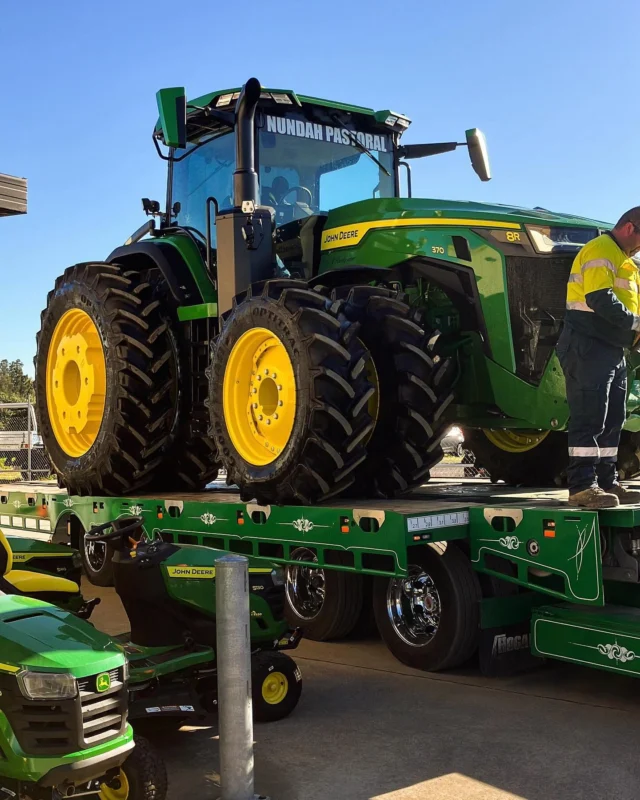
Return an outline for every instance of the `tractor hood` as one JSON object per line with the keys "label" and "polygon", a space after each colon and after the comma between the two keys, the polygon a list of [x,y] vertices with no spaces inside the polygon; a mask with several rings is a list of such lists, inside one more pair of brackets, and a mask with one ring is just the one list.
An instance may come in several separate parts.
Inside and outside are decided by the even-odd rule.
{"label": "tractor hood", "polygon": [[613,226],[608,223],[568,214],[555,212],[540,208],[529,209],[506,205],[413,198],[389,198],[363,201],[339,207],[330,212],[324,231],[334,227],[372,221],[402,219],[454,219],[460,221],[461,225],[473,227],[473,223],[507,222],[538,225],[555,225],[603,229],[609,229]]}
{"label": "tractor hood", "polygon": [[79,678],[120,667],[124,662],[124,656],[109,637],[99,632],[88,623],[54,606],[28,597],[0,595],[0,668],[13,672],[15,667],[51,671],[68,672]]}

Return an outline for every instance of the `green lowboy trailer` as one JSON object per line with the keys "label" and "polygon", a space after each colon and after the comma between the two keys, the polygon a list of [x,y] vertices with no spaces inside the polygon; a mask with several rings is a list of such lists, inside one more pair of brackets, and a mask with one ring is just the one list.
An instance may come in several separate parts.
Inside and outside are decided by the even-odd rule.
{"label": "green lowboy trailer", "polygon": [[75,496],[44,484],[23,484],[0,487],[0,527],[6,532],[51,531],[54,542],[66,542],[81,550],[89,578],[108,584],[110,569],[109,551],[92,549],[83,536],[92,526],[130,515],[144,518],[144,535],[178,543],[209,546],[285,565],[287,613],[313,639],[339,639],[374,614],[381,635],[394,655],[408,665],[427,670],[452,669],[478,653],[481,669],[487,674],[499,674],[536,664],[535,656],[559,659],[625,674],[640,675],[640,507],[623,507],[596,512],[570,509],[555,491],[525,491],[479,484],[460,485],[432,484],[404,500],[332,502],[314,506],[274,506],[242,501],[239,494],[222,487],[199,493],[123,497]]}

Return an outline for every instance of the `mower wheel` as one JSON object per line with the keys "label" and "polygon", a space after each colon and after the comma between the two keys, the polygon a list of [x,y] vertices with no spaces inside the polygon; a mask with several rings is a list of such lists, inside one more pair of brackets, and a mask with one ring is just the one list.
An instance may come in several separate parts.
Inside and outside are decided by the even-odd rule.
{"label": "mower wheel", "polygon": [[[353,631],[361,617],[363,605],[363,575],[335,570],[309,566],[305,564],[292,564],[286,567],[285,606],[285,616],[293,628],[302,627],[306,638],[318,641],[336,640],[344,638]],[[295,561],[318,562],[315,552],[305,547],[299,547],[292,550],[291,557]]]}
{"label": "mower wheel", "polygon": [[401,662],[417,669],[433,671],[455,668],[469,659],[478,647],[480,632],[480,609],[481,591],[479,581],[466,555],[454,543],[433,543],[425,546],[413,548],[410,558],[407,577],[398,578],[374,577],[373,604],[379,632],[393,655]]}
{"label": "mower wheel", "polygon": [[407,295],[384,287],[364,286],[334,288],[329,295],[333,301],[345,300],[344,313],[351,321],[360,325],[357,335],[371,355],[366,369],[377,393],[370,400],[370,414],[375,420],[375,428],[366,443],[368,457],[359,465],[350,494],[362,496],[392,498],[428,481],[430,469],[441,460],[443,454],[440,443],[450,423],[444,419],[444,411],[453,399],[452,385],[456,374],[455,363],[437,354],[438,337],[426,326],[422,313],[409,305]]}
{"label": "mower wheel", "polygon": [[300,670],[295,661],[285,653],[280,652],[260,651],[252,657],[251,667],[252,681],[253,717],[256,722],[273,722],[287,717],[296,707],[300,699],[302,688],[302,679]]}
{"label": "mower wheel", "polygon": [[135,748],[120,769],[119,775],[109,784],[102,784],[98,796],[99,800],[165,800],[168,788],[168,782],[165,765],[159,755],[146,738],[135,735]]}
{"label": "mower wheel", "polygon": [[350,323],[342,312],[343,305],[308,289],[303,281],[273,280],[253,286],[236,300],[214,344],[210,374],[211,433],[218,448],[219,459],[227,471],[227,483],[239,485],[242,501],[255,499],[263,505],[288,503],[311,504],[342,493],[353,483],[355,468],[366,459],[365,442],[373,427],[367,404],[374,391],[365,374],[366,351],[357,337],[358,326]]}

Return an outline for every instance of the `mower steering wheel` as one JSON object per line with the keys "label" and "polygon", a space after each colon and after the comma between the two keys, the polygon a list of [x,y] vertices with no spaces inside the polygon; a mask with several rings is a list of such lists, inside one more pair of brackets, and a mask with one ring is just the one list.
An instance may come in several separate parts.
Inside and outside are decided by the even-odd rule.
{"label": "mower steering wheel", "polygon": [[284,199],[290,194],[295,191],[300,190],[308,194],[308,204],[311,208],[313,197],[312,192],[306,187],[301,185],[292,186],[281,196],[280,200],[280,204],[283,204]]}
{"label": "mower steering wheel", "polygon": [[[120,539],[130,535],[142,525],[144,519],[140,516],[123,517],[116,520],[107,522],[97,526],[92,526],[89,532],[85,534],[85,541],[110,541],[116,539]],[[116,525],[122,522],[129,523],[121,527]],[[114,529],[110,532],[106,533],[110,528]]]}

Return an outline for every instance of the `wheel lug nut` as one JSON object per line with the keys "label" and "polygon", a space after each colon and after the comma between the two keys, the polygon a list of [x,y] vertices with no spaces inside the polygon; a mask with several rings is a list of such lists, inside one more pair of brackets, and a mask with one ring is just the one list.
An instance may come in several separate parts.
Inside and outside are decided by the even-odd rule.
{"label": "wheel lug nut", "polygon": [[259,374],[257,377],[258,382],[259,381],[261,380],[261,376]]}
{"label": "wheel lug nut", "polygon": [[256,394],[258,390],[255,387],[252,391],[252,394]]}
{"label": "wheel lug nut", "polygon": [[266,422],[267,425],[270,425],[271,424],[271,420],[269,419],[267,419]]}
{"label": "wheel lug nut", "polygon": [[263,415],[259,415],[259,421],[262,421],[263,419]]}
{"label": "wheel lug nut", "polygon": [[279,408],[280,407],[284,406],[283,405],[283,401],[282,400],[278,401]]}
{"label": "wheel lug nut", "polygon": [[275,412],[273,416],[276,421],[279,417],[280,416],[276,413]]}
{"label": "wheel lug nut", "polygon": [[268,375],[269,373],[268,367],[267,369],[266,367],[264,371],[265,375]]}
{"label": "wheel lug nut", "polygon": [[277,376],[277,373],[275,372],[272,373],[272,378],[275,380]]}
{"label": "wheel lug nut", "polygon": [[253,408],[256,409],[258,408],[258,403],[256,402],[253,403]]}
{"label": "wheel lug nut", "polygon": [[278,385],[277,387],[278,391],[282,391],[282,387],[283,389],[282,385]]}

